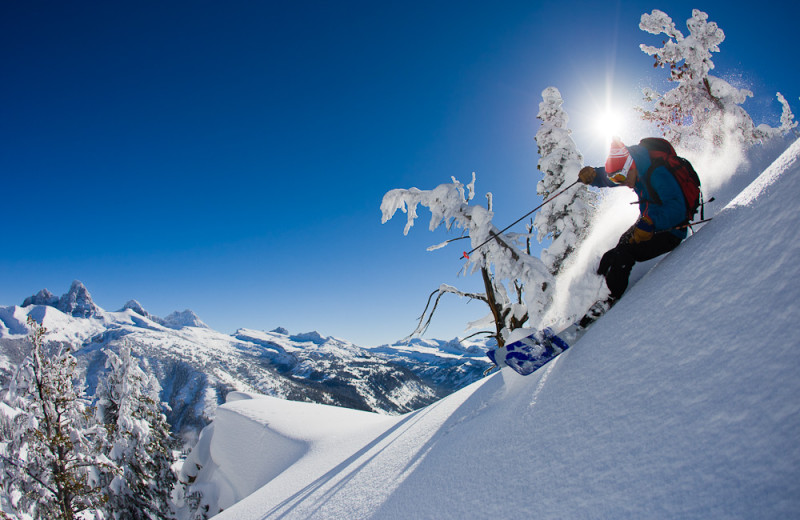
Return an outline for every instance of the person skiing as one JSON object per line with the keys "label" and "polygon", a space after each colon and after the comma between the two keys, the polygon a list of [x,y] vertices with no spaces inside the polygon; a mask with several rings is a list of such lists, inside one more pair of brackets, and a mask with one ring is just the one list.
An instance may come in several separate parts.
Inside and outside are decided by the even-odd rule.
{"label": "person skiing", "polygon": [[610,293],[609,299],[594,306],[581,322],[585,325],[595,320],[620,298],[627,288],[631,271],[635,263],[649,260],[675,249],[687,235],[687,229],[681,226],[687,222],[687,207],[682,189],[675,177],[664,165],[659,165],[650,172],[651,158],[649,150],[640,144],[627,147],[616,136],[612,141],[610,152],[604,167],[583,167],[579,173],[579,179],[582,183],[599,187],[618,187],[625,186],[633,190],[638,197],[640,215],[636,223],[621,236],[617,245],[602,256],[597,273],[604,276]]}

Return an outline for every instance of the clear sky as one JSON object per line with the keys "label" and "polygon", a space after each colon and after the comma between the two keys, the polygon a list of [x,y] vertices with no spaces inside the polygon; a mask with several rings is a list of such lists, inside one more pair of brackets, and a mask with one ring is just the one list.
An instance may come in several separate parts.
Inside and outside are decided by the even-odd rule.
{"label": "clear sky", "polygon": [[[610,98],[620,109],[640,103],[642,86],[666,87],[666,74],[637,45],[662,42],[637,28],[641,14],[657,8],[668,13],[684,33],[693,7],[705,11],[726,33],[713,73],[756,94],[745,106],[758,122],[777,126],[780,109],[774,92],[781,91],[800,115],[800,73],[794,53],[800,7],[789,1],[617,2],[573,1],[293,1],[32,1],[0,3],[0,162],[2,217],[0,255],[0,305],[14,305],[45,287],[60,296],[76,278],[84,282],[100,307],[115,311],[134,298],[156,316],[190,308],[215,330],[288,328],[292,333],[316,330],[367,346],[399,340],[413,329],[429,293],[442,283],[478,290],[478,279],[458,277],[460,244],[433,252],[424,249],[453,235],[429,232],[425,215],[405,238],[402,215],[381,226],[379,206],[384,193],[394,188],[430,189],[454,176],[466,182],[475,170],[478,193],[493,192],[497,225],[504,226],[537,205],[536,115],[543,88],[553,85],[561,90],[577,143],[589,164],[601,164],[604,152],[592,125]],[[463,333],[464,324],[489,312],[483,304],[452,299],[445,304],[427,336],[448,339]]]}

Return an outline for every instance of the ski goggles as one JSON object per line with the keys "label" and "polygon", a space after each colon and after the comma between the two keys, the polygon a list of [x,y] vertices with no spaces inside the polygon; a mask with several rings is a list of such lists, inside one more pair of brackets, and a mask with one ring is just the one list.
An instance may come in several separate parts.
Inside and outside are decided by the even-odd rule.
{"label": "ski goggles", "polygon": [[626,182],[630,170],[633,166],[633,162],[632,158],[629,154],[623,166],[620,170],[613,172],[607,172],[608,178],[613,182],[617,184],[622,184]]}

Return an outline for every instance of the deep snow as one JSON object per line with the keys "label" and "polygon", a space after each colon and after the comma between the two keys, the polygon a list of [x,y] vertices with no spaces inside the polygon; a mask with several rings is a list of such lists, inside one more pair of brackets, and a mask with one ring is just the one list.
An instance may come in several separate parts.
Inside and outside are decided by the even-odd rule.
{"label": "deep snow", "polygon": [[184,467],[205,466],[198,480],[207,490],[222,489],[220,519],[313,518],[573,518],[789,518],[800,512],[800,353],[796,323],[800,313],[800,233],[796,211],[800,188],[800,140],[710,222],[644,276],[609,313],[567,352],[529,377],[522,377],[506,368],[420,410],[396,418],[268,398],[238,399],[221,407],[216,420]]}

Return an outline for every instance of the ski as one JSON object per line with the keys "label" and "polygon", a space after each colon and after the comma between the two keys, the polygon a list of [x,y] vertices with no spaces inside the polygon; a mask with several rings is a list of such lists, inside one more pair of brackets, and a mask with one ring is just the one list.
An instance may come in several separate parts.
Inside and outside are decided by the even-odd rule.
{"label": "ski", "polygon": [[488,351],[487,356],[495,364],[484,372],[489,374],[494,368],[508,366],[522,375],[529,375],[556,357],[580,339],[597,320],[601,317],[617,302],[613,299],[608,298],[592,305],[583,317],[579,320],[556,333],[549,327],[535,332],[526,337],[508,344],[500,348]]}
{"label": "ski", "polygon": [[508,366],[521,375],[529,375],[550,361],[569,348],[569,344],[553,332],[549,327],[533,334],[494,350],[488,351],[487,355],[494,364],[500,368]]}

